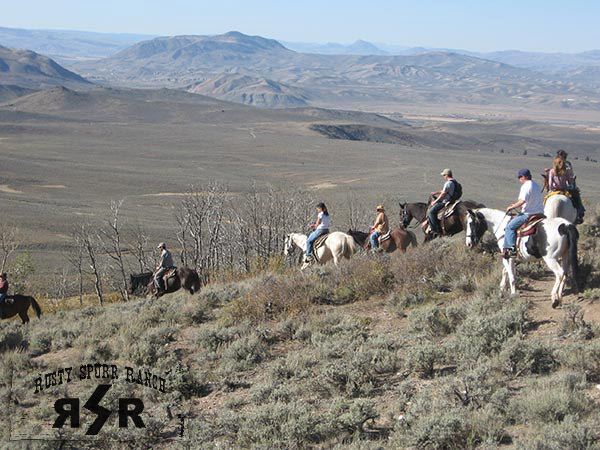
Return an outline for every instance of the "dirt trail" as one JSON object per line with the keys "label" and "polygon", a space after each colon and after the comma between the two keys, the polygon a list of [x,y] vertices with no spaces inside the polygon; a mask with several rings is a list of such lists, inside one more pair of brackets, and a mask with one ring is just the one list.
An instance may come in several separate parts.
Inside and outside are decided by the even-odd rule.
{"label": "dirt trail", "polygon": [[555,309],[551,307],[550,293],[554,283],[554,277],[550,275],[546,275],[542,280],[525,279],[526,284],[519,289],[520,297],[531,301],[530,316],[535,326],[531,335],[546,336],[557,335],[560,329],[562,319],[565,317],[564,306],[573,303],[577,304],[584,313],[584,320],[587,322],[594,322],[600,325],[600,305],[593,301],[587,300],[579,295],[572,294],[570,288],[566,288],[564,294],[561,306]]}

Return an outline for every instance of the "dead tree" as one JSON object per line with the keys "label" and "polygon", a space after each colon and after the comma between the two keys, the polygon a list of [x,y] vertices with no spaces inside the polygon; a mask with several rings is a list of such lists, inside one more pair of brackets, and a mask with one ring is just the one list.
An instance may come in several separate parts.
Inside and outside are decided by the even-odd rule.
{"label": "dead tree", "polygon": [[122,241],[122,227],[120,215],[120,210],[124,200],[116,201],[111,201],[110,207],[111,213],[110,217],[107,221],[106,227],[100,229],[98,233],[98,240],[103,250],[111,260],[116,269],[117,275],[121,280],[120,286],[117,287],[123,299],[129,300],[127,276],[123,254],[124,251]]}
{"label": "dead tree", "polygon": [[73,238],[77,246],[81,248],[83,259],[86,259],[89,266],[90,272],[94,279],[94,289],[100,305],[103,305],[103,292],[101,275],[98,254],[99,246],[97,240],[97,235],[92,230],[90,225],[84,223],[77,228],[73,234]]}
{"label": "dead tree", "polygon": [[138,266],[140,273],[142,273],[151,270],[150,256],[151,252],[148,247],[150,238],[146,230],[140,225],[135,225],[130,227],[128,232],[130,245],[129,246]]}
{"label": "dead tree", "polygon": [[0,223],[0,250],[1,254],[0,267],[0,273],[4,272],[8,261],[14,252],[19,248],[20,244],[19,233],[17,227],[10,226],[5,223]]}
{"label": "dead tree", "polygon": [[175,216],[178,228],[176,233],[177,239],[181,247],[181,260],[184,265],[193,267],[199,274],[204,283],[208,282],[213,272],[219,269],[222,256],[219,247],[222,240],[223,217],[227,191],[226,187],[218,183],[212,183],[202,189],[192,186],[184,197]]}

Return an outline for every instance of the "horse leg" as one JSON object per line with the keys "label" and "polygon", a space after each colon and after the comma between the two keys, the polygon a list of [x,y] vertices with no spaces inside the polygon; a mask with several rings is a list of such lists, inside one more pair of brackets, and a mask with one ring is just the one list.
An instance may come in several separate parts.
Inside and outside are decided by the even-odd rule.
{"label": "horse leg", "polygon": [[551,292],[552,307],[555,308],[559,306],[562,298],[562,292],[561,285],[564,285],[564,279],[565,273],[561,264],[555,259],[545,255],[544,260],[547,265],[553,272],[555,276],[555,282]]}
{"label": "horse leg", "polygon": [[[510,291],[510,296],[513,297],[517,295],[516,284],[514,269],[515,265],[514,263],[514,259],[503,259],[504,271],[506,272],[506,276],[508,280]],[[504,273],[503,276],[504,278]]]}
{"label": "horse leg", "polygon": [[500,286],[500,291],[503,292],[506,288],[506,284],[508,280],[508,273],[506,268],[503,263],[503,265],[502,276]]}
{"label": "horse leg", "polygon": [[18,312],[23,324],[25,324],[29,322],[29,318],[27,314],[27,310],[25,309]]}

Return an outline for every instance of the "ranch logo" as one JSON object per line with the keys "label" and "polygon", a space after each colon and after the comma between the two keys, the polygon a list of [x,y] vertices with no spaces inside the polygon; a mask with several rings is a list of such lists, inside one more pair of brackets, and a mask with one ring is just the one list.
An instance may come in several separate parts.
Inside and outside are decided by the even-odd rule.
{"label": "ranch logo", "polygon": [[[73,372],[73,367],[66,367],[41,375],[35,379],[35,395],[46,389],[76,380],[98,379],[103,380],[119,380],[119,368],[115,365],[95,363],[80,365],[77,377]],[[83,406],[97,416],[85,434],[94,436],[98,434],[110,416],[112,411],[100,405],[101,400],[112,386],[111,384],[100,384]],[[80,398],[60,398],[54,402],[54,409],[58,415],[52,428],[62,428],[69,422],[71,428],[80,428]],[[144,402],[138,398],[119,398],[118,405],[119,428],[128,428],[128,417],[137,428],[146,428],[140,415],[144,409]],[[137,371],[130,367],[125,367],[125,381],[152,388],[160,392],[165,393],[166,380],[146,370],[138,369]]]}
{"label": "ranch logo", "polygon": [[[43,402],[50,401],[53,413],[52,417],[48,417],[52,429],[76,431],[78,436],[85,430],[84,436],[88,437],[97,436],[103,428],[108,431],[111,427],[109,438],[118,438],[118,429],[134,428],[145,429],[148,416],[144,399],[133,396],[129,396],[108,400],[107,394],[117,383],[134,385],[151,389],[161,394],[166,393],[168,386],[167,379],[144,368],[121,367],[114,364],[90,363],[74,367],[62,367],[49,372],[40,374],[32,380],[29,392],[33,398]],[[50,430],[45,436],[28,436],[19,431],[18,424],[11,424],[11,437],[16,440],[54,440]],[[77,385],[87,381],[94,381],[98,383],[91,393],[82,386]],[[110,417],[116,415],[118,420],[115,425],[106,425]],[[12,430],[17,432],[18,436],[13,435]],[[56,399],[56,394],[63,395]],[[78,392],[71,395],[67,392]]]}

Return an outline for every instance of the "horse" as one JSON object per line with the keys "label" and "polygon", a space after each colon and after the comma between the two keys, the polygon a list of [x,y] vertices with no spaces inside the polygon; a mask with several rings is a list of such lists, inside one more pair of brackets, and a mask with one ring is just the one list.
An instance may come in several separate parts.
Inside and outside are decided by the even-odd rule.
{"label": "horse", "polygon": [[[18,314],[21,319],[23,324],[29,323],[29,318],[27,312],[30,306],[32,306],[38,318],[43,314],[40,307],[36,300],[32,296],[28,296],[17,294],[7,296],[1,307],[2,314],[0,319],[8,319]],[[11,298],[13,302],[10,302]]]}
{"label": "horse", "polygon": [[[455,210],[455,213],[444,219],[445,223],[443,229],[446,231],[444,235],[451,236],[461,232],[465,229],[465,222],[468,209],[482,208],[485,205],[469,200],[460,201]],[[400,216],[403,228],[408,228],[413,218],[419,223],[424,223],[423,231],[427,224],[427,216],[428,204],[420,202],[418,203],[400,203]],[[426,233],[424,242],[431,240],[430,236]]]}
{"label": "horse", "polygon": [[577,216],[577,211],[571,199],[565,195],[561,194],[554,194],[547,198],[544,205],[544,215],[548,218],[552,218],[561,217],[572,223],[575,223]]}
{"label": "horse", "polygon": [[[555,282],[551,294],[552,308],[560,306],[567,273],[571,271],[572,288],[575,294],[579,291],[578,280],[577,244],[579,235],[575,225],[562,218],[546,218],[541,221],[536,232],[532,235],[520,238],[518,249],[521,259],[526,260],[542,258],[555,275]],[[466,247],[472,247],[479,242],[486,231],[490,231],[495,235],[499,249],[503,248],[505,229],[510,219],[507,213],[496,209],[483,208],[468,211],[466,238]],[[504,290],[508,280],[511,296],[517,295],[515,279],[515,258],[503,259],[503,271],[500,289]]]}
{"label": "horse", "polygon": [[[409,245],[416,247],[417,245],[417,240],[415,234],[411,231],[407,230],[403,227],[398,227],[390,232],[390,238],[380,243],[380,247],[387,253],[391,253],[398,249],[403,253],[405,252]],[[365,248],[369,248],[369,238],[370,234],[356,230],[349,229],[347,233],[348,235],[352,236],[359,246]]]}
{"label": "horse", "polygon": [[[342,257],[348,259],[357,251],[357,247],[353,238],[342,232],[334,232],[329,233],[323,244],[318,248],[313,250],[319,264],[324,264],[333,259],[334,264],[337,268]],[[286,256],[290,254],[295,246],[306,252],[306,248],[307,236],[300,233],[291,233],[286,235],[284,246],[284,255]],[[309,263],[304,262],[301,268],[302,270],[309,266]]]}
{"label": "horse", "polygon": [[174,292],[182,288],[187,291],[192,295],[200,290],[201,286],[200,279],[197,272],[190,268],[185,267],[181,268],[177,268],[174,276],[168,278],[166,282],[167,289],[158,294],[154,283],[154,273],[148,272],[130,275],[130,293],[133,294],[145,293],[150,292],[156,299],[165,294]]}

